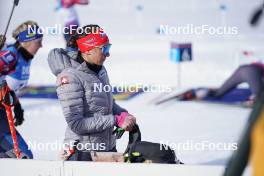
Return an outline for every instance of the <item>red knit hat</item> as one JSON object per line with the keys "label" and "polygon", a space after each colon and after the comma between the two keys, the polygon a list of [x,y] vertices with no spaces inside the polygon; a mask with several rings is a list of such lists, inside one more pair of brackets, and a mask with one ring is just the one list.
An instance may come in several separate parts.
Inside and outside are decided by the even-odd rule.
{"label": "red knit hat", "polygon": [[77,40],[76,41],[79,49],[81,53],[92,50],[93,48],[101,46],[107,43],[109,43],[109,39],[107,35],[104,33],[102,29],[100,29],[99,32],[88,34],[88,35],[81,38]]}

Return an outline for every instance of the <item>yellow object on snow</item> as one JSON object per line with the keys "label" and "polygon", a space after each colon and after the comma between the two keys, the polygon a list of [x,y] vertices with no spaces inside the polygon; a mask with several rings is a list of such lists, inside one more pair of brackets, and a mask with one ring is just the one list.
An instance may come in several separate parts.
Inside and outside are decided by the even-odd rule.
{"label": "yellow object on snow", "polygon": [[252,132],[251,141],[251,161],[253,172],[253,176],[264,176],[264,163],[263,165],[264,159],[264,110],[263,105],[260,115],[260,117],[254,127]]}

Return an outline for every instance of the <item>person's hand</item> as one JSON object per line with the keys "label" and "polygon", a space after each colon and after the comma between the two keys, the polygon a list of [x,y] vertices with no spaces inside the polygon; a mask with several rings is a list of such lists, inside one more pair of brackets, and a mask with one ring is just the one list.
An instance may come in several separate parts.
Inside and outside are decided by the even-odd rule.
{"label": "person's hand", "polygon": [[17,126],[22,124],[24,120],[24,110],[23,110],[19,101],[14,91],[9,89],[8,86],[4,86],[0,91],[0,95],[1,103],[3,106],[7,106],[12,107],[14,106],[14,110],[13,108],[15,122],[14,125]]}
{"label": "person's hand", "polygon": [[14,125],[17,126],[21,125],[23,123],[24,119],[24,110],[23,110],[19,101],[17,101],[17,102],[14,106],[14,118],[15,120]]}
{"label": "person's hand", "polygon": [[117,126],[125,130],[125,131],[129,131],[133,130],[133,128],[136,123],[136,118],[132,115],[126,112],[123,112],[119,115],[115,115],[116,120],[117,124]]}
{"label": "person's hand", "polygon": [[0,94],[1,104],[5,106],[14,106],[17,102],[17,98],[15,92],[9,89],[10,88],[6,85],[7,86],[3,86],[0,90]]}
{"label": "person's hand", "polygon": [[0,51],[2,49],[5,44],[6,38],[4,35],[0,35]]}
{"label": "person's hand", "polygon": [[136,117],[132,116],[134,115],[129,114],[128,115],[125,121],[124,125],[128,125],[126,127],[127,131],[132,131],[133,130],[135,125],[136,125]]}

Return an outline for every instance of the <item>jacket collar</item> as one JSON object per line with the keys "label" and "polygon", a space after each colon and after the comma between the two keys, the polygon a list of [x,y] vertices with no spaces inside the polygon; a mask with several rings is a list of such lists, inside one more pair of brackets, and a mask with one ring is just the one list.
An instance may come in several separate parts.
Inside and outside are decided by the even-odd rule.
{"label": "jacket collar", "polygon": [[101,69],[99,72],[100,73],[97,73],[89,68],[87,65],[87,64],[85,61],[83,62],[76,67],[77,70],[87,73],[97,75],[101,75],[102,73],[103,71],[104,73],[105,68],[103,65]]}
{"label": "jacket collar", "polygon": [[102,68],[99,72],[100,73],[97,73],[88,67],[87,63],[81,58],[80,57],[79,53],[75,51],[76,52],[68,52],[68,56],[69,55],[71,59],[71,63],[72,67],[79,71],[81,71],[87,73],[96,75],[100,75],[102,72],[102,71],[106,70],[105,69],[103,65]]}

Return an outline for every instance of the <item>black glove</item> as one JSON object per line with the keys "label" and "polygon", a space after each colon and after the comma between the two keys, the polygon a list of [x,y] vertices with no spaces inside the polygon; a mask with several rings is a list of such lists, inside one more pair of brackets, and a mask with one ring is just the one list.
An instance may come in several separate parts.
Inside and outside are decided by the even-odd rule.
{"label": "black glove", "polygon": [[24,120],[24,110],[23,110],[19,101],[17,101],[17,102],[14,106],[14,111],[13,109],[14,113],[14,115],[15,123],[14,121],[15,126],[18,126],[22,124]]}
{"label": "black glove", "polygon": [[1,91],[1,103],[6,106],[14,106],[17,102],[18,101],[16,96],[15,92],[11,90],[6,86],[2,88]]}
{"label": "black glove", "polygon": [[2,35],[0,35],[0,51],[2,49],[5,43],[6,39],[6,37]]}

